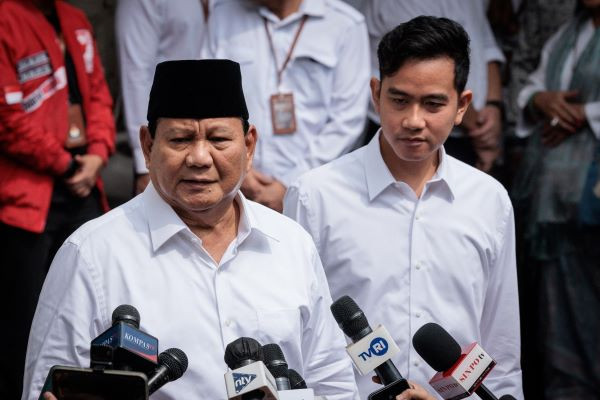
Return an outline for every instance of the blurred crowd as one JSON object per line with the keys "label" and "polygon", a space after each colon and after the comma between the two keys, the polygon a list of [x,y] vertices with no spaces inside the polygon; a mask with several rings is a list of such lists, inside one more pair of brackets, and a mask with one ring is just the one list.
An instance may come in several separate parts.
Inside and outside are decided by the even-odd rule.
{"label": "blurred crowd", "polygon": [[[78,226],[144,190],[150,180],[139,140],[140,126],[147,124],[148,99],[156,64],[164,60],[224,58],[240,62],[249,117],[259,136],[253,167],[241,187],[246,197],[281,212],[286,188],[304,173],[368,143],[380,128],[370,97],[370,78],[379,75],[376,52],[382,36],[399,24],[421,15],[443,16],[459,22],[470,36],[471,66],[467,84],[474,97],[462,123],[455,127],[444,147],[447,153],[497,178],[505,187],[514,203],[517,232],[517,260],[521,315],[522,363],[525,398],[556,399],[598,398],[600,305],[600,0],[215,0],[123,0],[103,2],[108,20],[114,19],[114,33],[101,19],[89,20],[85,13],[63,2],[0,0],[0,242],[3,248],[2,293],[10,328],[1,330],[12,363],[3,363],[0,384],[0,398],[18,399],[30,325],[46,272],[58,247]],[[115,152],[132,160],[115,174],[103,174]],[[119,174],[134,175],[129,186],[109,181]],[[118,138],[126,134],[129,146],[116,146]],[[106,194],[101,176],[112,191]],[[85,9],[85,2],[69,1]],[[116,54],[117,69],[111,65]]]}

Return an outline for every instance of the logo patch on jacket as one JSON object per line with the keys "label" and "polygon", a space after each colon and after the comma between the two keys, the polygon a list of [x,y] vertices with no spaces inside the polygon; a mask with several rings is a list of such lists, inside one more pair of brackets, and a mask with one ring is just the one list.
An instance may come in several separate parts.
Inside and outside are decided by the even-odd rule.
{"label": "logo patch on jacket", "polygon": [[86,73],[90,74],[93,72],[94,58],[94,44],[92,36],[90,31],[86,29],[76,29],[75,33],[77,40],[84,48],[83,57]]}
{"label": "logo patch on jacket", "polygon": [[24,83],[40,77],[50,75],[52,71],[48,54],[46,51],[42,51],[26,57],[17,62],[17,70],[19,82],[22,84]]}

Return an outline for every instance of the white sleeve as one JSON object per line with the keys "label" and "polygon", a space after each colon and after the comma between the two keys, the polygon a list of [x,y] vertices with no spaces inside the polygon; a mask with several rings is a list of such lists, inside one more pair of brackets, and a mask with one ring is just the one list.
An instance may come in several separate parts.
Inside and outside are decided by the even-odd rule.
{"label": "white sleeve", "polygon": [[547,41],[542,50],[539,64],[536,70],[530,74],[525,85],[518,94],[517,102],[520,112],[517,120],[516,133],[517,136],[523,138],[530,135],[539,122],[530,120],[525,114],[528,103],[531,97],[536,93],[542,91],[546,91],[546,72],[548,65],[549,54],[559,36],[564,31],[564,26]]}
{"label": "white sleeve", "polygon": [[99,276],[87,262],[73,243],[66,242],[59,250],[51,266],[41,292],[30,332],[25,364],[23,400],[37,400],[50,368],[55,365],[89,367],[90,341],[101,332],[102,327],[109,326],[108,315],[102,315],[104,309],[99,282]]}
{"label": "white sleeve", "polygon": [[506,193],[503,200],[504,208],[503,223],[498,233],[497,248],[495,256],[492,260],[487,284],[487,288],[480,326],[482,346],[498,363],[485,381],[486,385],[490,390],[498,395],[510,394],[519,400],[523,400],[522,375],[520,364],[520,329],[519,306],[516,261],[514,215],[513,208]]}
{"label": "white sleeve", "polygon": [[304,369],[307,386],[314,389],[316,395],[326,396],[329,400],[359,400],[354,374],[350,360],[345,351],[346,343],[342,332],[337,325],[330,311],[330,306],[332,302],[325,273],[315,247],[311,246],[313,250],[313,259],[312,268],[314,272],[314,278],[311,289],[312,307],[309,322],[304,326],[302,344],[303,357],[305,361]]}
{"label": "white sleeve", "polygon": [[584,105],[584,109],[587,120],[596,138],[600,141],[600,101],[595,102],[591,102]]}
{"label": "white sleeve", "polygon": [[368,36],[365,23],[363,21],[350,27],[343,36],[334,78],[333,91],[331,95],[331,104],[328,111],[328,121],[320,132],[315,132],[313,137],[317,140],[310,144],[310,150],[311,156],[302,163],[298,163],[294,169],[281,178],[282,182],[287,186],[303,173],[333,160],[350,151],[359,139],[362,133],[366,119],[369,96],[369,82],[370,76]]}
{"label": "white sleeve", "polygon": [[156,1],[140,0],[119,0],[117,8],[115,21],[123,103],[126,127],[133,156],[135,173],[147,173],[139,137],[140,126],[146,124],[146,118],[148,102],[155,66],[157,62],[160,41],[162,16]]}

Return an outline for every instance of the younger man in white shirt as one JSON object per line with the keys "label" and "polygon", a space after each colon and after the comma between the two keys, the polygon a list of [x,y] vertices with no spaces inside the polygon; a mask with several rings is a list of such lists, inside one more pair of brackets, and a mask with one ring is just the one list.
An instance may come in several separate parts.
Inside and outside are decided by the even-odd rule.
{"label": "younger man in white shirt", "polygon": [[[447,155],[442,146],[454,126],[460,124],[472,98],[472,91],[464,90],[469,69],[469,38],[461,25],[445,18],[419,17],[397,27],[383,37],[378,50],[381,80],[371,78],[371,90],[375,108],[381,119],[381,129],[367,146],[306,174],[290,186],[284,202],[284,212],[298,221],[311,233],[321,257],[334,299],[346,294],[354,298],[372,322],[385,324],[402,351],[392,360],[405,377],[425,387],[435,371],[423,362],[412,347],[411,339],[418,328],[429,322],[439,323],[462,345],[477,341],[496,359],[497,365],[485,382],[498,395],[509,394],[522,399],[518,302],[516,273],[513,210],[506,191],[491,177]],[[376,389],[370,377],[357,377],[361,399]]]}

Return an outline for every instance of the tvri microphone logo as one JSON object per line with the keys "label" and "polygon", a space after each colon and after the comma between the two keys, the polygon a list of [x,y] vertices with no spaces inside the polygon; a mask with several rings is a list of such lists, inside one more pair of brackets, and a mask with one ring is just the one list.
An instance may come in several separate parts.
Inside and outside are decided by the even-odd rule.
{"label": "tvri microphone logo", "polygon": [[249,374],[233,373],[233,376],[235,392],[238,393],[242,390],[255,379],[257,375],[253,374]]}
{"label": "tvri microphone logo", "polygon": [[384,338],[380,337],[375,337],[371,342],[369,348],[365,351],[360,353],[359,356],[364,362],[369,358],[370,358],[374,355],[379,357],[385,355],[387,352],[389,347],[387,342]]}

